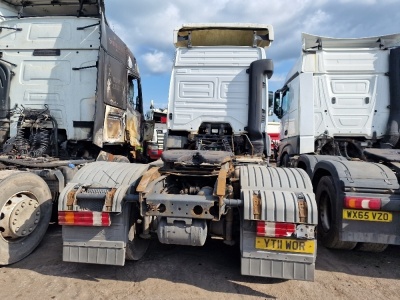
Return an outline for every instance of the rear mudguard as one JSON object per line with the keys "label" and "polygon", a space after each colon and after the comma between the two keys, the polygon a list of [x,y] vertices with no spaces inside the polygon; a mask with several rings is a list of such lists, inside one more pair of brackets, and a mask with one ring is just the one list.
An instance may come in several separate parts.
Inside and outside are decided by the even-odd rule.
{"label": "rear mudguard", "polygon": [[295,163],[295,166],[301,168],[305,170],[311,179],[313,176],[313,172],[317,163],[322,160],[339,161],[347,161],[347,159],[343,157],[335,156],[314,155],[310,155],[304,154],[299,156]]}
{"label": "rear mudguard", "polygon": [[[315,190],[322,176],[332,176],[337,194],[336,201],[331,204],[331,209],[336,216],[337,224],[339,231],[339,240],[344,241],[388,244],[400,244],[400,233],[398,229],[400,221],[400,205],[399,184],[394,172],[385,165],[377,163],[361,161],[349,161],[341,157],[303,155],[298,159],[309,166],[308,172],[311,176]],[[351,196],[381,198],[381,211],[390,212],[393,218],[391,222],[375,222],[348,220],[343,218],[344,200],[344,196]]]}
{"label": "rear mudguard", "polygon": [[[59,211],[77,211],[81,210],[104,211],[107,209],[111,216],[111,226],[63,226],[63,260],[71,262],[89,263],[115,265],[124,265],[125,261],[125,252],[127,241],[129,228],[128,227],[131,207],[127,195],[132,195],[137,184],[143,173],[148,170],[149,165],[99,161],[91,163],[79,170],[72,180],[61,193],[59,199]],[[115,191],[111,200],[107,204],[104,199],[100,199],[99,194],[104,193],[104,188]],[[87,193],[84,200],[70,200],[73,195],[76,193]],[[85,188],[91,188],[86,192]]]}
{"label": "rear mudguard", "polygon": [[[256,248],[256,242],[255,221],[259,220],[271,222],[300,223],[315,227],[318,219],[317,208],[310,179],[303,169],[291,168],[278,168],[255,165],[249,165],[240,167],[241,196],[244,203],[241,231],[241,271],[243,275],[247,275],[302,280],[313,280],[314,276],[316,253],[316,242],[314,236],[315,248],[314,253],[310,254],[260,250]],[[298,201],[305,201],[307,207],[306,220],[301,223]],[[255,216],[253,198],[257,194],[261,204],[260,214]]]}

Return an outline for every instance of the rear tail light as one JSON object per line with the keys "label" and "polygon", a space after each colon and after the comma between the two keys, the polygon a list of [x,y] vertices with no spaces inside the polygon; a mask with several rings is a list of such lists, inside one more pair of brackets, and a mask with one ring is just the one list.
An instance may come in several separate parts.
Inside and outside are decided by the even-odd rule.
{"label": "rear tail light", "polygon": [[315,225],[307,224],[284,223],[282,222],[273,222],[257,221],[256,235],[260,237],[273,237],[277,238],[284,237],[290,237],[300,239],[315,239]]}
{"label": "rear tail light", "polygon": [[279,237],[289,237],[293,235],[296,231],[296,224],[290,223],[279,223],[271,222],[257,221],[257,228],[256,235],[258,236]]}
{"label": "rear tail light", "polygon": [[76,211],[58,211],[58,221],[60,225],[64,225],[87,226],[111,226],[111,221],[110,214],[106,212],[98,212]]}
{"label": "rear tail light", "polygon": [[380,210],[381,208],[381,198],[359,197],[345,196],[344,200],[344,204],[345,208],[356,209],[376,210]]}

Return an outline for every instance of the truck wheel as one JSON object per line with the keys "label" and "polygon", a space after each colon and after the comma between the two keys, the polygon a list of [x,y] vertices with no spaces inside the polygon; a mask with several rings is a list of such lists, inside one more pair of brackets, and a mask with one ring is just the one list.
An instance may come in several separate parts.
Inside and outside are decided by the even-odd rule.
{"label": "truck wheel", "polygon": [[378,253],[379,252],[383,252],[388,246],[387,244],[371,243],[358,243],[357,247],[354,249],[358,251],[370,252],[374,252]]}
{"label": "truck wheel", "polygon": [[350,250],[354,248],[357,244],[356,242],[352,242],[342,241],[339,240],[338,220],[336,218],[335,206],[333,204],[333,200],[338,198],[333,180],[331,176],[325,176],[321,178],[321,179],[317,187],[316,196],[318,208],[318,231],[320,239],[323,245],[328,248]]}
{"label": "truck wheel", "polygon": [[144,239],[139,236],[140,228],[140,224],[137,222],[139,214],[136,209],[132,207],[131,216],[129,219],[130,225],[128,235],[128,239],[126,247],[126,255],[125,253],[126,260],[140,260],[145,254],[150,244],[151,239]]}
{"label": "truck wheel", "polygon": [[26,257],[38,246],[45,234],[48,227],[52,212],[52,199],[50,191],[44,180],[40,177],[30,172],[10,171],[2,171],[0,174],[0,189],[1,193],[0,202],[0,265],[6,265],[14,263]]}
{"label": "truck wheel", "polygon": [[282,158],[281,161],[281,167],[289,167],[290,163],[289,155],[286,153],[285,153]]}

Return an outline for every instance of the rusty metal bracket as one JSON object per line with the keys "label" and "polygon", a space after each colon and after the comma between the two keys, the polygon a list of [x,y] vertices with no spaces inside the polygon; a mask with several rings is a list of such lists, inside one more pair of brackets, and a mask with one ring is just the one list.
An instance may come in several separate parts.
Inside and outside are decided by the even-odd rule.
{"label": "rusty metal bracket", "polygon": [[253,198],[252,196],[253,204],[253,211],[254,219],[259,220],[261,219],[261,196],[259,191],[253,191]]}
{"label": "rusty metal bracket", "polygon": [[113,199],[115,194],[117,190],[116,188],[112,188],[110,191],[106,192],[105,199],[104,207],[106,208],[106,211],[110,212],[112,208],[113,203]]}
{"label": "rusty metal bracket", "polygon": [[73,205],[75,201],[76,197],[74,196],[76,196],[76,192],[78,191],[75,190],[71,190],[67,195],[67,210],[71,210],[73,209]]}
{"label": "rusty metal bracket", "polygon": [[300,194],[297,194],[298,201],[299,217],[301,223],[307,223],[308,217],[308,207],[303,194],[302,193],[298,193]]}
{"label": "rusty metal bracket", "polygon": [[223,212],[221,208],[225,205],[224,200],[226,192],[226,183],[227,173],[228,173],[226,169],[220,169],[217,180],[216,196],[218,196],[219,200],[219,217],[220,219]]}
{"label": "rusty metal bracket", "polygon": [[216,195],[219,196],[225,196],[226,190],[226,186],[227,170],[222,170],[222,168],[219,172],[217,182],[217,186]]}
{"label": "rusty metal bracket", "polygon": [[144,192],[144,191],[149,183],[160,176],[159,170],[158,166],[157,168],[155,167],[156,168],[152,168],[145,172],[140,181],[139,184],[136,189],[137,192],[140,193]]}

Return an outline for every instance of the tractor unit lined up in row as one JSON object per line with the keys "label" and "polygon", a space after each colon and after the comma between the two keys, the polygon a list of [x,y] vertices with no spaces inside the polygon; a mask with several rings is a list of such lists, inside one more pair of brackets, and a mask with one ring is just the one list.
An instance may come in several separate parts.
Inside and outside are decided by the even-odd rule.
{"label": "tractor unit lined up in row", "polygon": [[272,142],[267,132],[269,99],[268,80],[273,75],[273,64],[265,53],[275,37],[272,26],[260,24],[187,24],[174,31],[176,54],[172,71],[167,112],[158,116],[164,147],[160,160],[150,163],[140,163],[148,159],[142,149],[160,152],[160,146],[153,144],[155,114],[150,122],[144,120],[141,81],[135,57],[121,40],[109,27],[105,16],[103,0],[1,0],[0,5],[0,187],[0,265],[8,265],[27,257],[38,245],[44,236],[52,215],[62,227],[63,261],[112,265],[124,265],[126,259],[137,260],[144,256],[152,237],[165,244],[203,246],[209,238],[217,238],[229,245],[240,244],[241,274],[246,275],[304,280],[313,280],[316,255],[317,208],[310,179],[304,170],[277,168],[267,165]]}
{"label": "tractor unit lined up in row", "polygon": [[269,167],[264,153],[270,150],[270,140],[265,131],[268,115],[268,80],[273,74],[273,63],[266,55],[266,49],[274,39],[273,26],[258,24],[186,24],[174,31],[176,51],[170,84],[165,147],[160,160],[149,164],[106,162],[93,162],[81,168],[60,195],[58,208],[59,223],[63,225],[63,260],[71,262],[124,265],[126,259],[138,259],[143,256],[152,237],[165,244],[203,246],[209,238],[217,238],[229,245],[240,243],[241,274],[257,276],[305,280],[313,280],[315,267],[317,211],[311,182],[305,170]]}
{"label": "tractor unit lined up in row", "polygon": [[81,165],[94,161],[99,154],[102,159],[121,161],[137,160],[137,151],[145,139],[151,139],[153,129],[150,122],[147,137],[144,133],[143,103],[140,78],[135,57],[121,40],[109,27],[104,14],[104,4],[102,0],[61,0],[57,1],[43,0],[22,1],[18,0],[1,0],[0,5],[0,187],[2,194],[0,201],[0,265],[6,265],[21,260],[32,252],[43,238],[53,212],[56,218],[58,197],[66,185],[73,177]]}
{"label": "tractor unit lined up in row", "polygon": [[302,53],[297,63],[288,75],[284,87],[275,93],[275,113],[281,120],[280,144],[278,154],[278,165],[299,167],[307,172],[312,182],[318,205],[319,219],[319,236],[323,244],[329,248],[350,249],[379,252],[385,250],[387,245],[400,245],[400,126],[400,34],[356,39],[338,39],[302,34]]}

